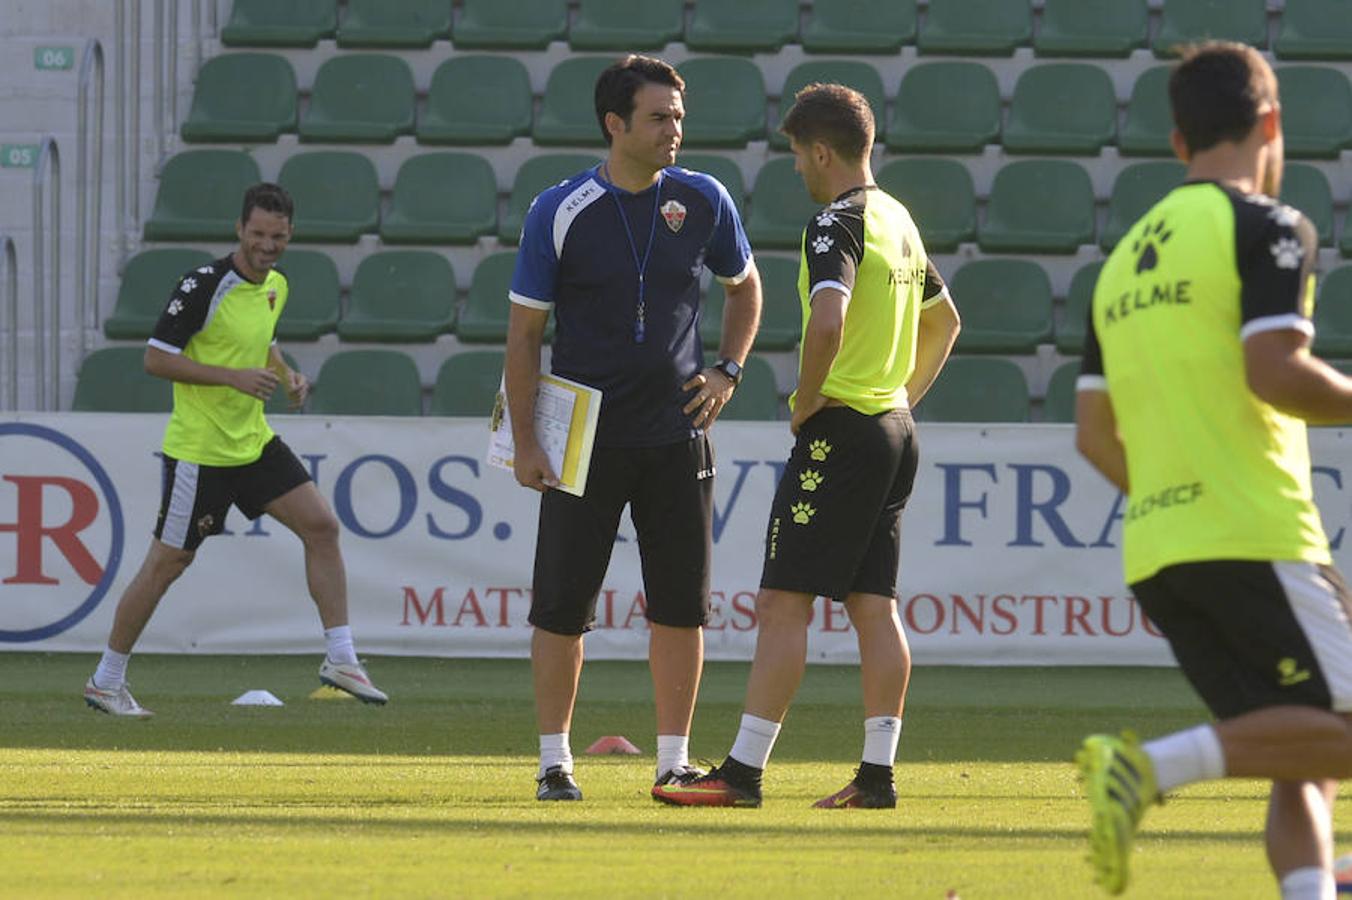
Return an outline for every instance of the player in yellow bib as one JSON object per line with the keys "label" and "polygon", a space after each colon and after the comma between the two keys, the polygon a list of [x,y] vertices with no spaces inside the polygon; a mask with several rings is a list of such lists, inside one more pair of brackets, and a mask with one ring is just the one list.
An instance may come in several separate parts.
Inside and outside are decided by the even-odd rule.
{"label": "player in yellow bib", "polygon": [[88,706],[110,714],[142,718],[152,715],[132,697],[124,676],[131,651],[168,587],[185,571],[205,537],[221,532],[231,504],[253,520],[265,512],[293,531],[303,542],[308,585],[324,628],[327,652],[319,673],[321,682],[340,688],[367,702],[385,704],[388,696],[373,685],[355,653],[348,618],[345,571],[339,545],[339,524],[302,464],[266,423],[262,405],[279,385],[298,409],[310,390],[305,376],[288,368],[273,338],[288,295],[287,278],[274,267],[291,238],[294,209],[290,196],[280,186],[264,183],[247,190],[237,230],[239,245],[232,254],[184,275],[168,301],[149,342],[144,363],[148,373],[173,381],[174,407],[163,440],[162,501],[153,539],[143,564],[120,598],[106,650],[83,692]]}
{"label": "player in yellow bib", "polygon": [[1077,445],[1093,465],[1127,495],[1122,537],[1125,576],[1143,610],[1164,632],[1181,668],[1218,721],[1138,744],[1133,734],[1089,736],[1078,756],[1092,809],[1091,854],[1099,882],[1113,894],[1126,888],[1132,838],[1145,809],[1177,786],[1224,777],[1272,779],[1266,850],[1285,900],[1333,898],[1331,807],[1338,779],[1352,774],[1352,632],[1348,591],[1335,568],[1313,498],[1306,426],[1352,419],[1352,381],[1309,354],[1317,243],[1313,226],[1301,213],[1277,202],[1284,158],[1277,81],[1259,52],[1239,44],[1213,43],[1190,49],[1170,78],[1174,150],[1188,165],[1187,179],[1135,224],[1106,260],[1095,289],[1077,397]]}
{"label": "player in yellow bib", "polygon": [[861,764],[846,787],[816,803],[823,808],[893,808],[897,801],[893,773],[910,670],[909,651],[896,608],[901,511],[912,489],[918,463],[918,445],[909,406],[924,395],[946,361],[959,329],[958,314],[906,208],[875,185],[869,162],[875,122],[865,97],[842,85],[813,84],[799,92],[782,125],[796,156],[796,167],[813,199],[825,204],[804,229],[799,285],[804,325],[797,390],[791,399],[794,445],[771,506],[757,612],[759,631],[740,729],[724,764],[695,782],[655,786],[654,798],[677,805],[760,806],[762,774],[805,667],[808,626],[816,596],[842,602],[858,637],[865,718]]}

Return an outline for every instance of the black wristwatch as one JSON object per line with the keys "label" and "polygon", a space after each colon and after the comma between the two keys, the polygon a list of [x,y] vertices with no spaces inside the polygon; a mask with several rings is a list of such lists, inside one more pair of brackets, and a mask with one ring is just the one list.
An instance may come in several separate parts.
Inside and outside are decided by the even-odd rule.
{"label": "black wristwatch", "polygon": [[739,385],[743,376],[743,366],[730,358],[723,358],[714,364],[713,368],[717,369],[729,378],[733,383],[734,387]]}

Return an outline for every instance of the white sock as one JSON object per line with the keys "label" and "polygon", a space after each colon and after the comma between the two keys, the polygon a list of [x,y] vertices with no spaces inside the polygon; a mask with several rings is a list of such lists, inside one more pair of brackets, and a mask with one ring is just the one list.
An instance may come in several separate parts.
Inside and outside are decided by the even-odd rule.
{"label": "white sock", "polygon": [[1281,900],[1335,900],[1337,891],[1335,881],[1331,871],[1315,866],[1297,868],[1289,872],[1280,880]]}
{"label": "white sock", "polygon": [[323,630],[327,645],[327,657],[331,662],[343,664],[357,664],[358,660],[355,651],[351,628],[348,624]]}
{"label": "white sock", "polygon": [[543,734],[539,735],[540,757],[540,764],[537,777],[543,777],[547,769],[560,765],[565,772],[572,773],[573,769],[573,758],[570,747],[568,731],[554,734]]}
{"label": "white sock", "polygon": [[901,717],[880,716],[866,718],[864,722],[865,737],[862,758],[862,762],[883,766],[891,767],[895,761],[902,721]]}
{"label": "white sock", "polygon": [[765,768],[781,727],[779,723],[743,713],[736,739],[729,755],[737,761],[757,769]]}
{"label": "white sock", "polygon": [[657,739],[657,776],[660,777],[667,772],[689,764],[688,747],[689,739],[687,735],[666,735],[658,734]]}
{"label": "white sock", "polygon": [[93,680],[96,686],[105,690],[117,690],[125,684],[125,673],[130,654],[122,654],[107,648],[104,652],[93,676]]}
{"label": "white sock", "polygon": [[1154,764],[1157,787],[1161,795],[1176,787],[1200,781],[1219,779],[1225,776],[1225,763],[1223,751],[1213,726],[1201,725],[1145,743],[1142,748]]}

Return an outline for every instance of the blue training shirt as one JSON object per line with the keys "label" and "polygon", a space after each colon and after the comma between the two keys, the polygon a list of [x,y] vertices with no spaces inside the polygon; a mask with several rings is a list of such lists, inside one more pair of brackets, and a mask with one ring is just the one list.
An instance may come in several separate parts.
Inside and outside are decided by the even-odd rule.
{"label": "blue training shirt", "polygon": [[[554,374],[598,388],[603,392],[597,439],[601,446],[654,446],[688,440],[698,432],[682,409],[691,397],[681,386],[704,367],[699,332],[701,270],[706,267],[725,284],[736,284],[749,275],[752,255],[737,210],[723,185],[709,175],[674,166],[663,170],[656,185],[634,194],[606,182],[594,167],[538,194],[526,216],[509,297],[512,302],[555,312],[556,325],[551,368]],[[641,340],[639,333],[640,269],[643,273]]]}

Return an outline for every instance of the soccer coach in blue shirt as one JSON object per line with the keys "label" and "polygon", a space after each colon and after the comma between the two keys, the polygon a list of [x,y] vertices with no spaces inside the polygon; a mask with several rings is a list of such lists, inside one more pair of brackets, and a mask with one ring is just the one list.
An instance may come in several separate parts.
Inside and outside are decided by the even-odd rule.
{"label": "soccer coach in blue shirt", "polygon": [[[650,632],[649,660],[655,692],[658,784],[704,774],[688,765],[688,735],[703,662],[703,626],[708,612],[714,462],[707,431],[735,390],[759,323],[761,284],[736,208],[723,185],[713,177],[674,166],[682,138],[684,82],[669,63],[631,54],[601,72],[594,91],[597,119],[610,149],[604,162],[540,193],[526,216],[512,284],[506,359],[506,386],[515,446],[515,474],[520,484],[542,492],[529,622],[534,626],[531,653],[540,741],[537,799],[579,800],[568,736],[583,659],[582,635],[591,628],[624,505],[631,509],[641,557]],[[533,417],[543,335],[551,309],[556,318],[552,372],[603,391],[597,436],[584,497],[550,489],[557,481],[534,434]],[[727,288],[720,359],[705,367],[699,334],[700,276],[706,266]]]}

